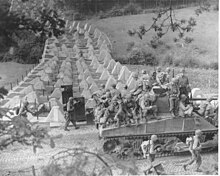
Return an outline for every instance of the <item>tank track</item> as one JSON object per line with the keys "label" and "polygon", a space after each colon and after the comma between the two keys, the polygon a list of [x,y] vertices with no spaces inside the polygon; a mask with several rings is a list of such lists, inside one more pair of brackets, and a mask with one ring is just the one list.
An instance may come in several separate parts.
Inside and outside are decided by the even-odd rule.
{"label": "tank track", "polygon": [[[111,155],[116,156],[117,158],[125,160],[131,158],[131,157],[137,160],[141,160],[144,159],[142,154],[140,150],[140,146],[143,140],[149,140],[152,134],[146,134],[148,135],[138,136],[126,136],[112,137],[104,138],[105,142],[103,146],[103,150],[107,153]],[[185,143],[185,139],[190,136],[194,135],[194,132],[186,132],[182,133],[169,133],[157,134],[159,140],[165,140],[168,138],[175,137],[179,139],[183,142]],[[118,153],[114,151],[112,151],[113,146],[119,144],[120,142],[118,141],[130,141],[133,145],[129,147],[128,148],[124,147],[125,151],[126,149],[131,150],[130,154],[124,154],[124,152],[120,152]],[[175,152],[173,151],[163,151],[158,153],[157,153],[155,157],[159,158],[161,157],[188,155],[191,153],[188,151]],[[214,130],[212,131],[204,131],[203,133],[204,139],[203,143],[204,142],[208,140],[211,140],[214,135],[218,134],[218,130]],[[215,152],[218,150],[218,146],[213,146],[215,147],[211,147],[203,148],[201,152],[202,153],[206,153]],[[110,145],[110,146],[107,145],[111,144]],[[110,151],[107,150],[110,149]]]}

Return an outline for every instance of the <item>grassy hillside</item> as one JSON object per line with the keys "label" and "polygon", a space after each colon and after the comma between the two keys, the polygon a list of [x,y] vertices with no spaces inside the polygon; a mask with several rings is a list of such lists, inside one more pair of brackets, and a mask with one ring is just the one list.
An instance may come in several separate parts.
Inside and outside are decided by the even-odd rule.
{"label": "grassy hillside", "polygon": [[29,64],[20,64],[12,62],[3,62],[5,63],[0,63],[0,78],[1,76],[0,83],[0,87],[3,86],[4,86],[8,89],[10,89],[10,83],[14,83],[13,84],[14,87],[17,81],[17,78],[20,82],[22,78],[22,75],[26,76],[26,71],[29,71],[32,67],[33,69],[33,65]]}
{"label": "grassy hillside", "polygon": [[[180,19],[185,18],[183,19],[188,19],[191,17],[195,17],[197,21],[197,25],[192,33],[188,35],[194,38],[194,42],[190,45],[190,49],[194,50],[194,57],[199,58],[202,62],[206,62],[208,63],[213,62],[217,62],[218,58],[218,11],[214,11],[206,12],[197,17],[194,12],[195,8],[188,8],[184,9],[176,10],[176,17]],[[128,42],[134,41],[136,43],[147,44],[150,40],[154,32],[148,32],[142,40],[137,37],[129,37],[127,33],[128,29],[136,28],[143,24],[145,24],[148,28],[152,23],[152,18],[155,14],[150,13],[148,14],[134,15],[130,16],[116,17],[98,20],[93,20],[93,24],[106,33],[109,37],[112,42],[113,42],[115,57],[119,57],[127,54],[127,50],[126,52]],[[176,47],[172,39],[177,36],[174,32],[170,32],[161,40],[171,47],[169,49],[161,52],[160,55],[165,55],[171,52],[175,52],[175,56],[178,56],[182,54],[182,48]]]}

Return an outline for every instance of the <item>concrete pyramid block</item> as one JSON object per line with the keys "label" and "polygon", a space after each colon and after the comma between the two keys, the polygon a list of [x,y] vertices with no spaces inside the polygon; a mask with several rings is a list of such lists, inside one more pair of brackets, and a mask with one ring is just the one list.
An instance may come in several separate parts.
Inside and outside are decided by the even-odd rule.
{"label": "concrete pyramid block", "polygon": [[63,105],[62,104],[58,99],[54,98],[50,98],[49,101],[51,109],[52,108],[55,106],[59,106],[60,109],[63,113],[63,107],[62,109]]}
{"label": "concrete pyramid block", "polygon": [[96,83],[94,81],[91,86],[89,88],[90,92],[93,93],[97,91],[99,89]]}
{"label": "concrete pyramid block", "polygon": [[96,104],[95,100],[91,98],[89,99],[88,99],[85,105],[86,110],[87,109],[91,108],[95,108]]}
{"label": "concrete pyramid block", "polygon": [[64,112],[63,114],[59,106],[54,106],[51,110],[47,117],[45,121],[48,122],[50,122],[50,126],[63,126],[66,121],[64,117]]}
{"label": "concrete pyramid block", "polygon": [[89,89],[89,86],[86,80],[82,80],[79,85],[81,87],[79,88]]}
{"label": "concrete pyramid block", "polygon": [[50,98],[54,98],[58,99],[62,97],[62,92],[60,88],[55,88],[51,95],[50,94]]}
{"label": "concrete pyramid block", "polygon": [[28,83],[33,84],[34,84],[41,81],[42,80],[38,77],[35,78]]}
{"label": "concrete pyramid block", "polygon": [[90,69],[86,69],[84,72],[85,78],[88,78],[86,77],[91,76],[91,74],[89,70]]}
{"label": "concrete pyramid block", "polygon": [[63,76],[65,76],[63,72],[60,72],[57,76],[57,78],[61,78],[61,79],[65,77]]}
{"label": "concrete pyramid block", "polygon": [[47,67],[45,70],[45,73],[53,73],[53,71],[51,67]]}
{"label": "concrete pyramid block", "polygon": [[98,59],[94,64],[92,68],[94,69],[98,69],[98,67],[100,66],[100,62],[99,64]]}
{"label": "concrete pyramid block", "polygon": [[96,73],[102,73],[105,69],[103,65],[101,64],[99,64],[99,66],[96,71]]}
{"label": "concrete pyramid block", "polygon": [[3,105],[3,108],[7,108],[12,109],[16,107],[20,107],[21,103],[21,98],[18,96],[14,96],[14,97],[10,99],[7,103]]}
{"label": "concrete pyramid block", "polygon": [[111,71],[112,71],[116,63],[113,59],[111,59],[107,67],[108,70]]}
{"label": "concrete pyramid block", "polygon": [[56,88],[61,88],[61,85],[64,85],[64,83],[63,79],[58,79],[54,86]]}
{"label": "concrete pyramid block", "polygon": [[121,72],[119,74],[118,80],[122,81],[122,82],[126,83],[127,79],[128,80],[131,73],[126,66],[123,66]]}
{"label": "concrete pyramid block", "polygon": [[30,103],[34,103],[39,104],[39,97],[35,91],[33,91],[29,93],[24,97],[22,99],[23,101],[26,100]]}
{"label": "concrete pyramid block", "polygon": [[90,75],[89,78],[88,76],[86,80],[89,85],[93,85],[91,84],[95,81],[94,80]]}
{"label": "concrete pyramid block", "polygon": [[123,89],[125,84],[124,84],[120,82],[118,82],[116,86],[116,87],[118,90],[122,90]]}
{"label": "concrete pyramid block", "polygon": [[44,81],[38,81],[40,82],[36,82],[33,86],[35,90],[45,90],[45,86],[43,82]]}
{"label": "concrete pyramid block", "polygon": [[108,79],[110,75],[107,69],[105,69],[102,73],[99,79],[100,80],[108,80]]}
{"label": "concrete pyramid block", "polygon": [[71,78],[67,76],[66,75],[63,79],[63,82],[66,84],[72,85],[73,82]]}
{"label": "concrete pyramid block", "polygon": [[130,90],[135,89],[137,85],[137,81],[133,78],[131,78],[130,82],[126,85],[128,85],[128,89]]}
{"label": "concrete pyramid block", "polygon": [[106,84],[105,88],[108,89],[110,89],[113,84],[117,84],[117,81],[115,80],[113,76],[110,76],[107,81]]}
{"label": "concrete pyramid block", "polygon": [[90,64],[90,66],[92,66],[97,62],[97,58],[93,55],[94,56],[90,56],[90,57],[92,61]]}
{"label": "concrete pyramid block", "polygon": [[112,71],[112,74],[119,74],[122,68],[122,65],[118,62],[117,61]]}
{"label": "concrete pyramid block", "polygon": [[110,61],[111,60],[106,57],[106,59],[105,59],[103,64],[105,68],[107,67]]}
{"label": "concrete pyramid block", "polygon": [[89,89],[84,89],[81,95],[82,96],[86,99],[90,99],[92,95]]}
{"label": "concrete pyramid block", "polygon": [[29,86],[24,88],[20,93],[22,94],[26,94],[25,95],[30,93],[31,92],[35,91],[34,90],[33,85],[29,85]]}
{"label": "concrete pyramid block", "polygon": [[103,61],[105,58],[107,54],[107,51],[106,50],[102,50],[100,53],[99,58],[98,56],[98,61],[103,62]]}
{"label": "concrete pyramid block", "polygon": [[46,75],[41,76],[40,80],[41,78],[41,80],[46,82],[51,81],[51,80],[48,74],[44,74]]}
{"label": "concrete pyramid block", "polygon": [[135,72],[131,72],[131,73],[126,83],[128,86],[128,84],[136,73]]}

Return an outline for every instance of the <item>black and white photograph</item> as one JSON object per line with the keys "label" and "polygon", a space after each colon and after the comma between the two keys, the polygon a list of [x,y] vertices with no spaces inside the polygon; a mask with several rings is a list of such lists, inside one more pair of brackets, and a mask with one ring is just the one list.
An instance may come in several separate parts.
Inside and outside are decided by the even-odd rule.
{"label": "black and white photograph", "polygon": [[218,175],[218,106],[219,102],[218,91],[219,71],[219,0],[0,0],[0,176],[130,176],[161,175]]}

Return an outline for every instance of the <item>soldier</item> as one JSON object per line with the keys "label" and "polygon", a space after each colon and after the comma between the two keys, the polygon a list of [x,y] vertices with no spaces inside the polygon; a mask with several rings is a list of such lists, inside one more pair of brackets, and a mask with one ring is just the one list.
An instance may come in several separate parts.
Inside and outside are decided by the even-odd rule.
{"label": "soldier", "polygon": [[171,82],[171,77],[172,79],[171,73],[171,69],[168,67],[167,66],[165,73],[165,84]]}
{"label": "soldier", "polygon": [[28,108],[29,102],[28,103],[27,99],[25,99],[22,104],[19,110],[18,115],[19,116],[25,117],[26,119],[27,115],[27,112],[31,113],[33,116],[33,112]]}
{"label": "soldier", "polygon": [[163,85],[165,80],[164,79],[164,72],[161,71],[161,67],[157,67],[156,78],[157,81],[160,86],[162,86]]}
{"label": "soldier", "polygon": [[116,114],[115,115],[114,119],[116,122],[116,126],[119,127],[121,126],[121,122],[125,122],[126,115],[125,104],[122,99],[120,100],[118,100],[118,110]]}
{"label": "soldier", "polygon": [[141,75],[140,80],[144,82],[149,80],[149,75],[148,75],[146,70],[142,70],[141,74],[142,72],[142,77]]}
{"label": "soldier", "polygon": [[158,83],[156,77],[156,72],[154,71],[151,76],[149,80],[149,85],[151,89],[152,87],[158,85]]}
{"label": "soldier", "polygon": [[191,90],[190,89],[188,77],[185,75],[186,73],[185,69],[182,69],[181,73],[178,77],[178,83],[179,87],[180,95],[183,94],[185,94],[187,98],[186,101],[187,105],[189,103],[189,99],[188,94]]}
{"label": "soldier", "polygon": [[176,112],[178,107],[179,94],[179,90],[178,85],[177,86],[178,80],[176,78],[172,78],[172,80],[168,87],[168,93],[169,99],[170,111],[173,118],[176,116]]}
{"label": "soldier", "polygon": [[132,95],[137,96],[142,93],[143,89],[143,82],[141,81],[139,81],[137,87],[133,90],[131,90]]}
{"label": "soldier", "polygon": [[106,107],[110,106],[112,98],[110,91],[109,92],[105,92],[107,93],[103,96],[102,96],[101,100],[104,104],[104,107],[108,108]]}
{"label": "soldier", "polygon": [[149,93],[147,93],[141,98],[140,103],[140,105],[143,111],[143,116],[146,120],[147,121],[148,121],[147,116],[147,114],[152,113],[150,114],[154,114],[152,115],[159,120],[158,116],[157,118],[157,113],[158,109],[156,105],[154,105],[152,98]]}
{"label": "soldier", "polygon": [[119,93],[120,95],[120,91],[116,89],[116,84],[113,84],[112,86],[112,90],[110,91],[111,93],[112,98],[113,97],[118,95]]}
{"label": "soldier", "polygon": [[215,119],[216,113],[215,112],[215,108],[211,103],[212,100],[214,100],[210,97],[211,98],[207,98],[206,103],[205,101],[206,106],[204,114],[206,120],[210,122],[211,124],[215,125]]}
{"label": "soldier", "polygon": [[143,141],[141,145],[141,148],[143,153],[143,157],[146,158],[147,158],[147,156],[149,157],[150,167],[145,171],[143,172],[147,175],[151,173],[152,172],[151,170],[153,167],[153,163],[155,159],[155,157],[157,150],[155,150],[155,142],[158,140],[157,135],[152,135],[150,140],[146,141]]}
{"label": "soldier", "polygon": [[122,90],[121,89],[121,93],[122,99],[123,97],[124,99],[129,92],[127,84],[126,86],[125,84]]}
{"label": "soldier", "polygon": [[186,171],[187,167],[187,166],[193,164],[196,160],[196,170],[194,171],[199,172],[201,172],[201,170],[199,169],[202,163],[202,160],[200,152],[201,150],[201,144],[200,139],[201,141],[202,131],[199,129],[195,131],[195,135],[192,140],[192,141],[189,146],[189,150],[192,156],[190,161],[186,164],[183,165],[184,170]]}
{"label": "soldier", "polygon": [[66,117],[66,121],[64,129],[65,131],[69,131],[69,129],[67,128],[70,122],[72,122],[75,128],[76,129],[80,128],[76,126],[75,111],[75,106],[74,108],[75,104],[79,103],[72,97],[70,97],[67,103],[67,115],[64,117]]}
{"label": "soldier", "polygon": [[186,105],[186,100],[187,98],[185,94],[181,94],[183,95],[180,95],[179,110],[179,117],[193,116],[192,115],[193,108],[190,104]]}
{"label": "soldier", "polygon": [[132,97],[132,95],[130,94],[128,94],[124,102],[125,104],[125,108],[124,110],[126,114],[126,123],[129,124],[132,122],[133,124],[134,122],[134,118],[137,118],[136,115],[137,104]]}

